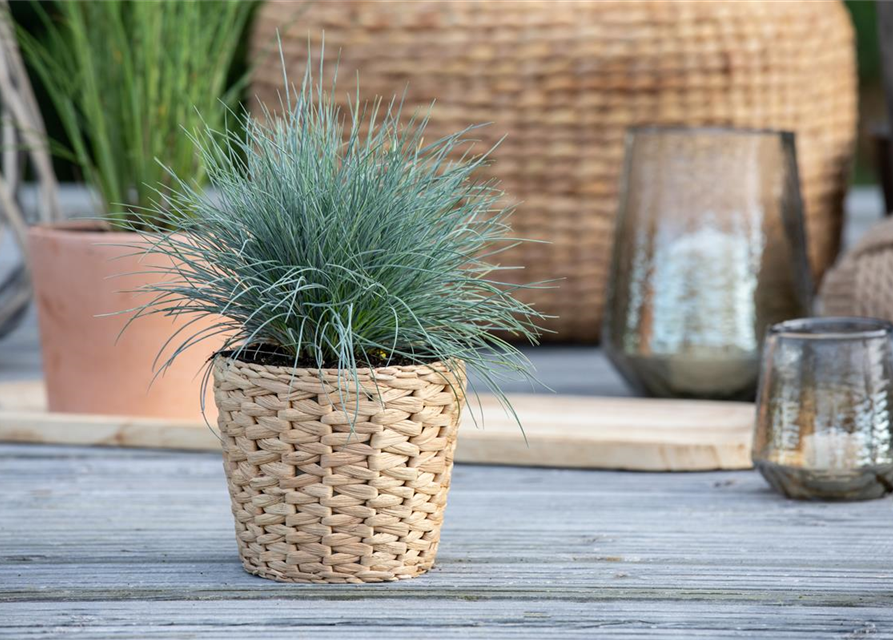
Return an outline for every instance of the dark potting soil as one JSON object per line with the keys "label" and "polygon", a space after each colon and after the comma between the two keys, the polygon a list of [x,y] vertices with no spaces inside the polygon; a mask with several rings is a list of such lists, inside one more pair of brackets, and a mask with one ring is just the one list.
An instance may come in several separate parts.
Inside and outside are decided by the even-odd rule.
{"label": "dark potting soil", "polygon": [[[338,368],[338,362],[325,362],[320,365],[315,359],[304,356],[295,361],[294,356],[277,346],[260,344],[247,347],[239,354],[238,361],[266,366],[275,366],[305,368]],[[357,358],[357,364],[359,368],[368,367],[376,368],[387,366],[407,366],[419,363],[402,356],[393,356],[389,360],[385,352],[367,354]],[[233,357],[235,350],[229,350],[217,354],[224,357]]]}

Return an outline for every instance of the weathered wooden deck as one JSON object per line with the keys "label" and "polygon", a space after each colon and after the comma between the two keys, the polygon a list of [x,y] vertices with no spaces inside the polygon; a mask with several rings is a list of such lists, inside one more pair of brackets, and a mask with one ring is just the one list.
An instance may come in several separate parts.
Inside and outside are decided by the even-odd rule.
{"label": "weathered wooden deck", "polygon": [[893,500],[843,504],[790,502],[772,493],[756,473],[655,474],[458,466],[456,471],[436,570],[426,576],[402,583],[362,586],[283,585],[244,574],[238,561],[221,462],[217,455],[131,450],[2,445],[0,459],[0,637],[18,639],[75,635],[81,638],[272,638],[317,637],[402,638],[679,637],[849,638],[893,636]]}
{"label": "weathered wooden deck", "polygon": [[[363,586],[281,585],[244,574],[238,560],[221,461],[218,455],[117,449],[0,445],[0,638],[21,639],[73,636],[81,638],[354,638],[645,638],[893,638],[893,500],[842,504],[790,502],[770,492],[756,472],[656,474],[457,466],[436,569],[431,574],[409,582]],[[597,349],[552,347],[529,352],[545,382],[562,393],[620,395],[628,393]],[[0,382],[41,376],[34,316],[0,344]],[[868,210],[856,233],[851,223],[847,237],[858,235],[877,214]]]}

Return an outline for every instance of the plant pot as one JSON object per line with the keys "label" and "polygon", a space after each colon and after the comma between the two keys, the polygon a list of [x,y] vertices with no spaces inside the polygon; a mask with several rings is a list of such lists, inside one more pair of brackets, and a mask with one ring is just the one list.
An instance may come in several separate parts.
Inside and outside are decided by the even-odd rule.
{"label": "plant pot", "polygon": [[[441,363],[359,370],[356,381],[345,371],[266,366],[218,356],[213,365],[215,397],[223,443],[224,465],[232,503],[239,551],[246,572],[283,582],[342,583],[382,582],[415,577],[427,571],[434,563],[449,486],[466,379],[463,372],[454,377]],[[337,391],[339,379],[344,390],[359,382],[362,399]]]}
{"label": "plant pot", "polygon": [[[188,321],[155,315],[140,318],[119,336],[130,315],[100,316],[136,307],[147,301],[147,294],[125,293],[159,276],[143,274],[114,277],[123,274],[133,274],[161,264],[165,258],[132,256],[134,249],[116,245],[133,245],[141,241],[136,233],[102,231],[95,223],[71,222],[57,225],[32,227],[29,231],[29,243],[49,411],[201,420],[201,371],[207,360],[207,347],[186,349],[168,370],[154,380],[153,362],[168,338]],[[213,403],[205,402],[211,409],[207,419],[214,419]],[[164,350],[164,359],[172,353],[174,346]],[[200,329],[202,325],[195,323],[188,330]]]}

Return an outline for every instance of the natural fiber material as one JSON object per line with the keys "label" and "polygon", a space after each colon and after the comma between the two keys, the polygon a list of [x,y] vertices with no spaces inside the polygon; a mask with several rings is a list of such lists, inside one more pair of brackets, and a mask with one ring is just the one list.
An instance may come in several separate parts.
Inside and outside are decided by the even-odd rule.
{"label": "natural fiber material", "polygon": [[857,245],[847,252],[827,274],[821,286],[821,310],[823,315],[844,316],[867,316],[893,321],[893,219],[888,219],[874,226]]}
{"label": "natural fiber material", "polygon": [[[3,123],[0,138],[4,151],[0,160],[0,245],[4,242],[7,232],[11,232],[11,238],[17,249],[18,255],[6,248],[8,258],[11,252],[13,260],[6,260],[0,271],[0,339],[16,328],[24,317],[32,298],[32,285],[28,265],[29,261],[27,235],[28,223],[60,221],[62,217],[59,204],[58,185],[52,165],[43,118],[32,88],[14,33],[8,2],[4,0],[0,4],[0,119]],[[21,189],[26,173],[26,159],[32,168],[33,178],[37,182],[39,202],[30,216],[26,215],[21,202]]]}
{"label": "natural fiber material", "polygon": [[[558,288],[520,291],[518,297],[559,318],[547,326],[559,332],[552,339],[590,342],[598,338],[612,242],[625,130],[633,124],[712,125],[795,130],[811,263],[818,277],[838,252],[842,205],[856,128],[856,84],[853,33],[845,7],[839,2],[617,2],[545,0],[509,1],[326,2],[265,4],[259,11],[253,36],[255,53],[275,46],[276,28],[282,29],[284,53],[290,76],[300,78],[306,60],[308,32],[316,52],[324,30],[329,74],[340,56],[341,99],[346,106],[351,84],[358,72],[363,95],[399,96],[408,85],[407,108],[427,107],[436,99],[427,138],[431,140],[474,123],[494,122],[480,133],[482,150],[506,133],[508,137],[495,153],[493,175],[512,199],[521,203],[511,222],[517,237],[548,240],[551,244],[527,243],[499,256],[500,263],[526,266],[516,276],[519,283],[565,277]],[[253,92],[272,108],[278,108],[282,74],[278,55],[269,55],[256,70]]]}
{"label": "natural fiber material", "polygon": [[[448,491],[465,384],[464,372],[455,377],[441,364],[360,369],[356,380],[345,380],[345,371],[263,366],[218,357],[213,366],[215,394],[223,443],[223,452],[240,554],[246,572],[288,582],[343,583],[381,582],[418,576],[431,568],[435,559]],[[361,389],[360,397],[338,391],[356,388],[357,381]]]}

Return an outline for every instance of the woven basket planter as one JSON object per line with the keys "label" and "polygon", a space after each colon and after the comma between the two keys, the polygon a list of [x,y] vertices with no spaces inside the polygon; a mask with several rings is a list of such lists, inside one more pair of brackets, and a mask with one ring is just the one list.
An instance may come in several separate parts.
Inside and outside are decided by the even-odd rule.
{"label": "woven basket planter", "polygon": [[[487,145],[508,134],[494,156],[493,174],[512,199],[522,203],[512,220],[516,236],[550,241],[517,247],[499,257],[501,263],[523,265],[524,271],[503,272],[525,283],[565,277],[558,288],[522,291],[519,297],[558,317],[549,327],[559,332],[550,338],[565,341],[595,341],[598,337],[612,243],[625,131],[630,125],[716,125],[796,131],[811,264],[818,278],[838,252],[843,199],[856,129],[856,82],[853,32],[846,9],[840,2],[621,2],[537,0],[522,1],[467,1],[266,3],[259,12],[253,37],[255,53],[275,47],[275,30],[282,27],[284,55],[291,79],[299,82],[306,61],[308,32],[317,51],[324,30],[330,74],[340,53],[341,98],[345,105],[358,71],[363,96],[402,94],[408,83],[407,111],[436,102],[427,138],[432,140],[475,123],[496,123],[474,134]],[[257,70],[252,91],[272,108],[278,108],[282,74],[278,55],[269,55]]]}
{"label": "woven basket planter", "polygon": [[[217,357],[213,367],[215,398],[219,411],[218,422],[223,440],[223,455],[241,559],[246,572],[279,581],[325,583],[361,583],[390,581],[418,576],[433,567],[448,493],[465,384],[464,372],[455,377],[441,364],[359,370],[360,397],[338,393],[339,371],[266,366]],[[358,415],[351,434],[351,424],[358,407]]]}

